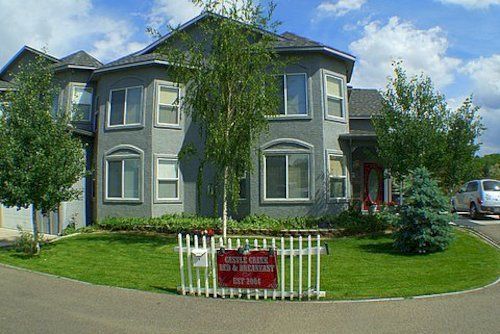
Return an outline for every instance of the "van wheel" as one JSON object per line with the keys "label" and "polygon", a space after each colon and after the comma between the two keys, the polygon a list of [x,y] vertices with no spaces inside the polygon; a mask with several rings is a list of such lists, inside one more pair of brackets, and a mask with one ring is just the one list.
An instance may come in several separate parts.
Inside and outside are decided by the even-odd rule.
{"label": "van wheel", "polygon": [[475,203],[473,201],[470,205],[469,214],[471,219],[477,219],[481,218],[481,216],[477,209],[477,207]]}

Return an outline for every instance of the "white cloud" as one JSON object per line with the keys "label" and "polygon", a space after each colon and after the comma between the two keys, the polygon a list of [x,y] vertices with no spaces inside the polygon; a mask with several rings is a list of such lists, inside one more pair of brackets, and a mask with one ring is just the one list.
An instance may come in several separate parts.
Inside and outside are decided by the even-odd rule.
{"label": "white cloud", "polygon": [[157,29],[166,25],[175,26],[186,22],[201,13],[201,8],[193,4],[191,0],[155,0],[148,16],[148,21],[149,25]]}
{"label": "white cloud", "polygon": [[410,75],[423,73],[431,77],[437,88],[441,88],[452,83],[457,67],[461,64],[461,60],[446,55],[449,44],[445,34],[440,27],[434,27],[427,30],[416,29],[411,22],[402,21],[397,17],[391,17],[386,25],[382,25],[377,21],[371,22],[364,27],[363,36],[349,45],[350,49],[358,58],[353,80],[353,86],[384,88],[387,83],[387,76],[392,73],[391,63],[395,60],[403,60],[404,66]]}
{"label": "white cloud", "polygon": [[468,9],[483,9],[488,8],[492,5],[498,5],[500,4],[500,0],[439,0],[441,3],[459,5],[464,7]]}
{"label": "white cloud", "polygon": [[489,57],[481,57],[470,61],[459,71],[469,76],[473,84],[472,89],[474,97],[474,102],[481,107],[480,113],[483,118],[483,122],[487,129],[482,137],[483,142],[482,153],[486,154],[491,153],[500,153],[500,137],[497,130],[500,129],[500,54],[495,54]]}
{"label": "white cloud", "polygon": [[56,56],[61,57],[80,49],[85,49],[102,61],[108,61],[139,49],[145,45],[132,39],[136,28],[124,19],[117,19],[107,15],[96,13],[91,0],[78,0],[74,1],[56,0],[47,0],[43,1],[33,0],[14,1],[8,0],[0,0],[0,21],[2,25],[0,32],[0,39],[2,43],[0,58],[0,64],[4,64],[11,56],[25,44],[37,48],[47,47],[48,51]]}
{"label": "white cloud", "polygon": [[332,15],[337,17],[342,16],[353,10],[359,10],[367,0],[339,0],[337,1],[325,1],[318,5],[316,9],[318,15],[323,17]]}

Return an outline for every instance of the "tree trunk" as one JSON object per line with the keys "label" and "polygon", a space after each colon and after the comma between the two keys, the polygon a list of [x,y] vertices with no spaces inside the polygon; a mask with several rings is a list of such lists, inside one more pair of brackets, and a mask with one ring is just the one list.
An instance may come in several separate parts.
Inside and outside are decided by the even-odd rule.
{"label": "tree trunk", "polygon": [[33,236],[33,240],[35,243],[35,255],[38,255],[40,252],[40,245],[38,235],[39,231],[38,226],[38,221],[35,207],[33,204],[32,209],[32,218]]}
{"label": "tree trunk", "polygon": [[228,183],[228,166],[224,167],[223,184],[223,188],[222,209],[222,215],[223,233],[223,237],[225,243],[227,236],[227,231],[228,209],[228,193],[227,189]]}

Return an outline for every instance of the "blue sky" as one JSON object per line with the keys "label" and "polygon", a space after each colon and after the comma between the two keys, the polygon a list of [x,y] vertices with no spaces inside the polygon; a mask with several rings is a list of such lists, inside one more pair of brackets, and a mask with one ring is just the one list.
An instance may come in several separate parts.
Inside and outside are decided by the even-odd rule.
{"label": "blue sky", "polygon": [[[391,0],[278,0],[275,18],[282,22],[280,31],[291,31],[351,53],[357,57],[352,85],[360,87],[383,88],[390,73],[390,64],[393,59],[402,59],[409,72],[415,74],[423,72],[431,76],[438,89],[446,95],[451,106],[458,106],[466,96],[473,94],[478,105],[482,106],[481,114],[488,128],[482,138],[482,154],[500,152],[500,137],[497,133],[500,125],[500,0]],[[25,44],[38,48],[45,47],[56,56],[61,57],[77,50],[84,49],[102,61],[107,62],[139,49],[151,42],[151,37],[144,32],[147,26],[155,26],[164,31],[165,23],[182,23],[196,15],[200,11],[187,0],[44,0],[0,0],[0,19],[2,23],[0,57],[0,67],[20,48]]]}

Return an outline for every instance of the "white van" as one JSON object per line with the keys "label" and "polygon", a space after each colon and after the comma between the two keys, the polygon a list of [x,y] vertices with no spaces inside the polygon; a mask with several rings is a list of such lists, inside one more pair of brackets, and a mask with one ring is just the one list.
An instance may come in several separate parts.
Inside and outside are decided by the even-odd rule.
{"label": "white van", "polygon": [[452,199],[452,206],[454,211],[469,211],[471,218],[478,218],[485,214],[500,215],[500,180],[484,179],[482,180],[474,180],[469,182],[462,186]]}

